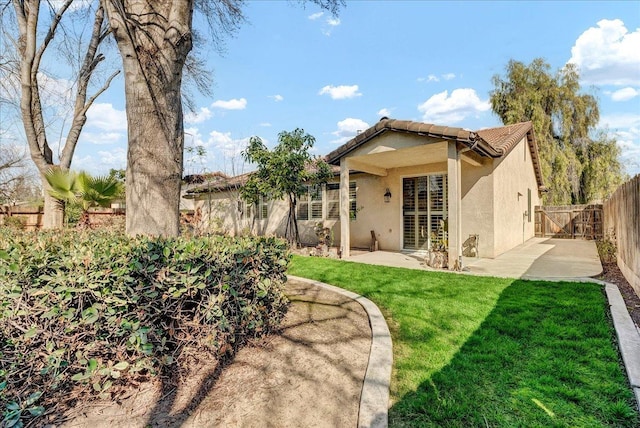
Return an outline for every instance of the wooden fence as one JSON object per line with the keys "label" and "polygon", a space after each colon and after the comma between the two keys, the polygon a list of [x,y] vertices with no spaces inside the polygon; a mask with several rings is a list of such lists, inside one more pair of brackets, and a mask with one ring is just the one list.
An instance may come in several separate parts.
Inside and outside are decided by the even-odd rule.
{"label": "wooden fence", "polygon": [[615,241],[617,248],[617,264],[624,276],[640,297],[640,175],[636,175],[633,179],[620,186],[616,191],[604,204],[604,224],[605,236]]}
{"label": "wooden fence", "polygon": [[600,239],[603,235],[603,209],[602,205],[594,204],[590,205],[550,206],[535,206],[535,236],[540,237],[578,239]]}
{"label": "wooden fence", "polygon": [[[36,230],[41,228],[43,224],[43,213],[42,208],[36,207],[8,206],[0,206],[0,225],[4,224],[7,218],[18,218],[24,225],[24,229],[30,231]],[[100,225],[110,221],[115,217],[123,217],[126,211],[122,208],[102,208],[100,209],[91,209],[89,212],[89,221],[94,225]]]}

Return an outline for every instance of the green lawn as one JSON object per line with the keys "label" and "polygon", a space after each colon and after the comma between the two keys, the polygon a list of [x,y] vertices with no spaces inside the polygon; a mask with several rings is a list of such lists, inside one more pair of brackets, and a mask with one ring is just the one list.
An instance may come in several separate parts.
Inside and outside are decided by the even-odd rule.
{"label": "green lawn", "polygon": [[492,278],[366,265],[322,258],[294,256],[288,274],[315,279],[356,292],[375,302],[385,315],[393,338],[394,366],[391,385],[392,407],[389,414],[391,426],[473,427],[638,427],[640,421],[615,342],[615,334],[608,314],[606,296],[599,285],[586,283],[561,283]]}

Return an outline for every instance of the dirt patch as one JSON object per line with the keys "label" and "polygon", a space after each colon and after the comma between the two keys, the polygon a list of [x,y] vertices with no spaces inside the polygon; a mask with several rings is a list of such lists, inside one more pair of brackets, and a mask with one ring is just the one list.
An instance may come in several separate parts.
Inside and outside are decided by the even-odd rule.
{"label": "dirt patch", "polygon": [[640,298],[628,282],[621,272],[616,263],[602,261],[603,271],[602,275],[598,278],[605,281],[616,285],[620,291],[630,315],[637,328],[640,328]]}
{"label": "dirt patch", "polygon": [[116,428],[121,427],[300,427],[319,427],[356,426],[361,392],[371,344],[371,332],[367,315],[359,304],[348,298],[312,285],[289,280],[286,291],[292,302],[279,335],[272,335],[240,350],[234,359],[222,368],[211,362],[199,361],[190,375],[182,376],[178,385],[164,385],[159,381],[131,388],[117,401],[99,401],[77,405],[67,416],[68,420],[62,427]]}

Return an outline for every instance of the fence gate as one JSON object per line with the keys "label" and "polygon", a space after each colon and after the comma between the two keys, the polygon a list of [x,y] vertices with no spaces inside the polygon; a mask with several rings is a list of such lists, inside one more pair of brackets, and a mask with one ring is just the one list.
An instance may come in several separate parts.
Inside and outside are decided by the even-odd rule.
{"label": "fence gate", "polygon": [[535,236],[540,237],[577,239],[600,239],[603,235],[603,210],[602,205],[593,205],[549,206],[535,206]]}

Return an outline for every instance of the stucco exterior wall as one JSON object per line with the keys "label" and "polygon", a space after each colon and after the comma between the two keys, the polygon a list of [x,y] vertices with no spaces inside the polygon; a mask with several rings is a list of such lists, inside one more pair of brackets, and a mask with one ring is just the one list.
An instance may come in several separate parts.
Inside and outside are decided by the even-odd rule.
{"label": "stucco exterior wall", "polygon": [[[494,245],[494,254],[486,257],[495,257],[533,237],[535,232],[534,225],[533,208],[540,203],[538,186],[528,144],[525,136],[506,157],[493,160],[493,197],[494,201],[493,222],[495,226],[493,235]],[[531,203],[529,207],[528,198],[529,191],[531,195]]]}
{"label": "stucco exterior wall", "polygon": [[284,236],[286,224],[286,216],[288,208],[284,201],[268,201],[268,215],[266,219],[259,219],[252,215],[248,216],[242,216],[237,205],[239,198],[237,191],[226,191],[200,195],[195,199],[195,210],[200,210],[202,217],[202,226],[211,231],[220,231],[234,236],[249,232],[261,235],[269,235]]}
{"label": "stucco exterior wall", "polygon": [[[540,203],[537,183],[528,145],[525,136],[506,157],[499,159],[482,158],[479,167],[461,160],[461,230],[463,243],[471,234],[479,235],[478,252],[480,257],[493,258],[534,236],[533,212],[530,216],[524,214]],[[349,221],[351,248],[369,248],[371,240],[371,230],[375,232],[381,250],[400,251],[404,249],[402,208],[403,178],[437,174],[447,174],[446,143],[434,141],[424,152],[418,152],[413,149],[418,146],[424,147],[425,137],[400,133],[387,133],[378,137],[347,155],[369,160],[375,159],[405,162],[401,152],[412,155],[421,154],[410,160],[423,164],[409,167],[387,168],[385,177],[363,173],[351,173],[348,181],[356,183],[356,218]],[[268,201],[268,218],[260,220],[253,215],[243,219],[236,204],[239,198],[236,190],[198,196],[195,209],[200,209],[211,228],[217,228],[234,235],[249,231],[254,234],[284,236],[288,209],[287,201]],[[314,228],[320,219],[298,220],[299,231],[302,243],[312,245],[318,243]],[[336,219],[323,219],[324,226],[332,229],[334,238],[333,245],[340,246],[340,221]],[[387,187],[392,195],[388,204],[383,201]],[[384,162],[379,162],[377,167],[385,168]],[[529,189],[531,196],[530,206],[528,199]],[[338,176],[331,182],[339,182]]]}
{"label": "stucco exterior wall", "polygon": [[493,161],[485,158],[482,165],[475,166],[463,161],[461,163],[461,205],[462,213],[461,218],[462,240],[463,244],[472,235],[478,235],[477,248],[479,257],[495,257],[494,232],[494,210],[493,171]]}
{"label": "stucco exterior wall", "polygon": [[[239,196],[237,191],[225,191],[215,193],[199,195],[194,202],[196,209],[199,209],[202,215],[202,227],[211,231],[218,231],[234,236],[248,232],[258,235],[273,235],[281,237],[285,236],[288,211],[288,202],[284,200],[267,201],[268,216],[264,219],[256,218],[254,207],[250,216],[242,216],[238,209]],[[318,241],[314,228],[319,220],[299,220],[298,225],[301,243],[305,245],[316,245]],[[339,245],[340,225],[339,220],[322,220],[324,226],[332,229],[335,238],[334,245]]]}
{"label": "stucco exterior wall", "polygon": [[390,149],[398,150],[402,149],[411,148],[418,146],[423,146],[426,144],[442,142],[439,140],[413,134],[394,132],[386,132],[374,138],[363,145],[350,152],[346,157],[365,155],[373,153],[380,153]]}

